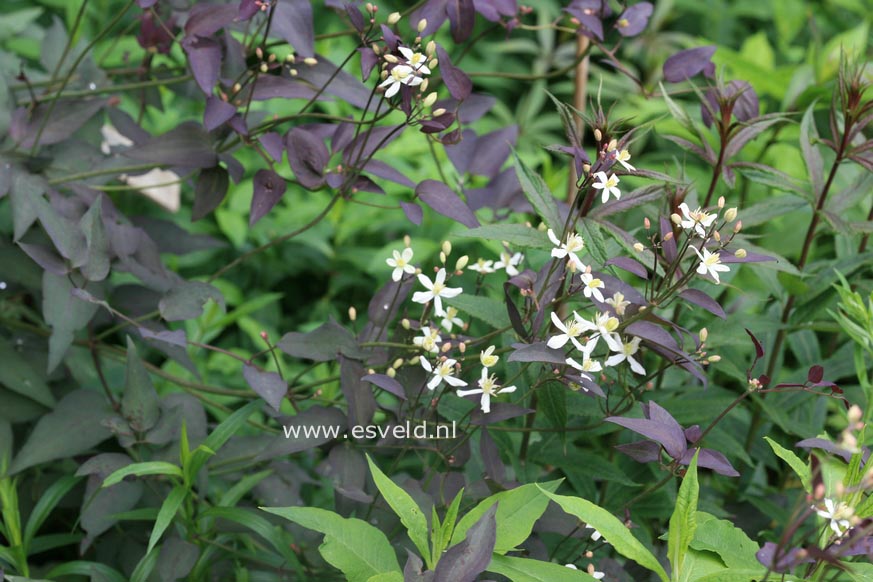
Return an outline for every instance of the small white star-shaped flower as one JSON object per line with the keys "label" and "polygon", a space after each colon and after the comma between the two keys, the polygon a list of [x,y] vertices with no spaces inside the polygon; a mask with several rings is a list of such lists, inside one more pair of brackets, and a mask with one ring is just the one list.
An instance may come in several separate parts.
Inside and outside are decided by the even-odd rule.
{"label": "small white star-shaped flower", "polygon": [[422,335],[413,338],[413,343],[425,351],[433,353],[437,353],[439,350],[438,344],[442,341],[438,328],[432,328],[425,326],[421,328]]}
{"label": "small white star-shaped flower", "polygon": [[594,277],[590,272],[586,272],[579,275],[583,284],[583,293],[586,298],[593,298],[600,302],[604,302],[604,299],[600,289],[605,287],[605,285],[601,279]]}
{"label": "small white star-shaped flower", "polygon": [[449,288],[445,286],[446,274],[446,270],[440,267],[433,281],[423,274],[419,274],[418,278],[420,282],[427,290],[427,291],[413,293],[412,301],[418,303],[425,304],[433,300],[435,309],[436,316],[444,316],[445,312],[443,309],[442,298],[452,298],[462,293],[463,288]]}
{"label": "small white star-shaped flower", "polygon": [[560,349],[570,340],[578,350],[584,350],[582,344],[577,340],[588,328],[585,324],[586,323],[575,311],[572,318],[568,319],[566,323],[562,322],[559,316],[555,312],[551,312],[551,318],[552,322],[561,333],[553,336],[547,342],[548,347],[554,349]]}
{"label": "small white star-shaped flower", "polygon": [[440,324],[447,332],[451,332],[454,326],[458,326],[459,328],[463,328],[465,322],[458,317],[458,310],[455,308],[450,306],[446,308],[446,313]]}
{"label": "small white star-shaped flower", "polygon": [[592,187],[596,189],[602,190],[602,203],[606,203],[609,199],[610,194],[614,196],[616,200],[619,200],[621,196],[621,192],[617,186],[620,181],[619,177],[614,174],[608,177],[606,173],[601,171],[594,174],[599,181],[592,184]]}
{"label": "small white star-shaped flower", "polygon": [[631,171],[635,171],[637,169],[627,161],[630,161],[631,155],[627,149],[621,150],[614,154],[615,156],[615,160],[623,166],[627,170]]}
{"label": "small white star-shaped flower", "polygon": [[416,270],[414,266],[410,264],[414,254],[412,249],[408,247],[401,252],[394,250],[393,253],[393,258],[386,259],[386,262],[389,266],[394,268],[392,275],[392,280],[396,282],[401,280],[403,273],[411,274],[415,274]]}
{"label": "small white star-shaped flower", "polygon": [[679,206],[683,216],[680,222],[680,226],[684,229],[693,229],[698,236],[702,237],[706,237],[706,229],[710,227],[717,217],[715,214],[710,214],[698,208],[692,212],[687,204],[683,201]]}
{"label": "small white star-shaped flower", "polygon": [[620,323],[618,319],[607,312],[602,312],[595,317],[593,322],[581,318],[581,323],[585,331],[596,331],[597,333],[590,338],[581,350],[589,357],[596,347],[601,337],[602,337],[611,351],[620,351],[620,339],[615,331],[619,328]]}
{"label": "small white star-shaped flower", "polygon": [[566,243],[560,241],[557,237],[552,229],[548,229],[547,234],[549,238],[556,248],[552,249],[551,256],[555,258],[568,258],[569,265],[573,268],[580,271],[586,270],[586,266],[582,263],[577,254],[584,249],[584,239],[576,233],[568,233]]}
{"label": "small white star-shaped flower", "polygon": [[[581,376],[589,380],[594,380],[588,373],[589,372],[594,373],[602,370],[602,366],[599,362],[591,360],[586,354],[582,364],[571,358],[566,358],[565,363],[569,365],[578,371],[579,371]],[[589,390],[583,386],[582,389],[587,392]]]}
{"label": "small white star-shaped flower", "polygon": [[441,362],[434,368],[426,358],[422,357],[420,360],[423,368],[433,375],[427,384],[427,388],[433,392],[443,381],[453,387],[466,386],[467,382],[458,378],[454,377],[456,359],[447,359]]}
{"label": "small white star-shaped flower", "polygon": [[487,260],[480,258],[474,263],[467,267],[467,269],[477,272],[481,274],[489,274],[495,272],[495,268],[492,260]]}
{"label": "small white star-shaped flower", "polygon": [[499,360],[499,356],[492,353],[496,350],[496,346],[492,345],[485,350],[480,352],[480,362],[484,368],[488,368],[493,367],[497,364]]}
{"label": "small white star-shaped flower", "polygon": [[502,252],[499,260],[494,265],[494,269],[497,270],[504,268],[509,276],[514,276],[519,274],[517,267],[525,256],[521,253],[516,253],[511,255],[507,252]]}
{"label": "small white star-shaped flower", "polygon": [[716,284],[720,284],[719,272],[729,272],[730,268],[726,265],[721,263],[720,255],[718,252],[712,253],[706,248],[699,250],[694,245],[690,245],[701,261],[696,270],[698,274],[704,275],[708,274],[714,278]]}
{"label": "small white star-shaped flower", "polygon": [[613,308],[617,316],[624,316],[626,309],[630,304],[630,302],[625,300],[625,296],[620,292],[615,292],[611,298],[605,300],[605,302]]}
{"label": "small white star-shaped flower", "polygon": [[488,368],[483,368],[481,377],[478,381],[479,388],[470,390],[458,390],[457,395],[461,397],[476,394],[481,394],[480,404],[482,412],[486,414],[490,412],[490,401],[492,397],[505,393],[511,393],[516,390],[516,386],[500,387],[495,375],[488,376]]}
{"label": "small white star-shaped flower", "polygon": [[399,90],[401,85],[416,86],[422,83],[423,79],[415,75],[415,71],[408,65],[396,65],[391,70],[385,80],[379,86],[388,88],[385,92],[385,97],[389,98],[394,96]]}
{"label": "small white star-shaped flower", "polygon": [[608,366],[615,366],[626,360],[634,373],[641,375],[645,375],[645,370],[641,364],[633,357],[638,351],[641,338],[635,337],[628,342],[622,342],[618,350],[613,350],[619,352],[609,357],[605,363]]}
{"label": "small white star-shaped flower", "polygon": [[426,65],[427,57],[424,53],[416,52],[409,48],[400,46],[402,47],[398,47],[399,52],[403,55],[407,62],[406,64],[418,74],[428,75],[432,72],[430,70]]}
{"label": "small white star-shaped flower", "polygon": [[844,501],[837,504],[831,499],[824,499],[825,509],[823,510],[813,507],[816,511],[817,515],[825,519],[829,520],[829,526],[839,538],[852,527],[849,518],[854,512]]}

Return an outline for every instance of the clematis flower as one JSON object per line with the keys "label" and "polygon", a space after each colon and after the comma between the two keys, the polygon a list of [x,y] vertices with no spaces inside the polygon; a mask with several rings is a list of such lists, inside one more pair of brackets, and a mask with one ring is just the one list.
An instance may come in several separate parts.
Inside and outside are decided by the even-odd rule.
{"label": "clematis flower", "polygon": [[851,507],[844,502],[836,503],[831,499],[824,499],[825,510],[812,507],[820,517],[829,520],[829,526],[839,538],[852,527],[849,519],[854,513]]}
{"label": "clematis flower", "polygon": [[485,350],[480,352],[480,362],[484,368],[489,368],[495,366],[499,360],[499,356],[492,353],[496,350],[496,346],[492,345]]}
{"label": "clematis flower", "polygon": [[411,274],[415,274],[416,270],[414,266],[410,264],[414,254],[412,249],[408,247],[401,252],[394,250],[393,253],[393,258],[386,259],[386,262],[389,266],[394,268],[392,275],[392,280],[396,282],[401,280],[403,273]]}
{"label": "clematis flower", "polygon": [[552,336],[547,343],[548,347],[555,349],[560,349],[570,340],[575,347],[581,351],[585,349],[577,339],[589,328],[583,324],[587,322],[585,322],[575,311],[572,318],[568,319],[566,323],[562,322],[556,313],[552,311],[551,319],[556,328],[563,333]]}
{"label": "clematis flower", "polygon": [[609,357],[605,363],[608,366],[615,366],[626,360],[634,373],[641,375],[645,375],[645,370],[641,364],[633,357],[638,351],[641,338],[635,336],[630,342],[622,342],[619,350],[613,350],[619,352]]}
{"label": "clematis flower", "polygon": [[428,59],[426,55],[420,52],[416,52],[409,48],[400,46],[402,47],[398,47],[399,52],[403,55],[406,60],[406,64],[418,74],[428,75],[432,73],[426,65]]}
{"label": "clematis flower", "polygon": [[425,351],[433,353],[437,353],[439,350],[438,344],[442,341],[438,328],[431,328],[427,326],[421,327],[422,336],[416,336],[413,340],[414,345],[418,346]]}
{"label": "clematis flower", "polygon": [[595,542],[601,539],[602,535],[597,529],[592,526],[586,523],[585,528],[586,529],[592,529],[593,533],[590,535],[590,539]]}
{"label": "clematis flower", "polygon": [[458,390],[457,395],[461,397],[477,394],[481,394],[480,404],[482,412],[486,414],[490,412],[490,402],[492,397],[505,393],[511,393],[516,390],[516,386],[500,387],[495,375],[488,376],[488,368],[483,368],[481,377],[478,382],[479,388],[468,390]]}
{"label": "clematis flower", "polygon": [[625,300],[625,296],[620,292],[615,292],[611,298],[606,299],[605,303],[611,306],[615,311],[616,315],[623,316],[625,313],[626,308],[630,305],[630,302]]}
{"label": "clematis flower", "polygon": [[628,150],[624,150],[618,151],[614,154],[615,156],[615,160],[623,166],[627,170],[635,172],[636,168],[628,162],[630,160],[631,156]]}
{"label": "clematis flower", "polygon": [[[589,380],[594,380],[587,372],[598,372],[602,370],[602,365],[598,362],[592,360],[586,355],[582,363],[581,364],[572,358],[566,358],[565,363],[580,372],[581,376]],[[582,385],[582,389],[587,392],[589,390]]]}
{"label": "clematis flower", "polygon": [[446,313],[441,322],[441,326],[448,332],[451,332],[454,326],[457,326],[463,329],[464,323],[458,316],[458,310],[451,306],[447,308]]}
{"label": "clematis flower", "polygon": [[697,235],[703,238],[706,236],[706,230],[716,220],[717,216],[703,211],[699,208],[693,211],[691,211],[687,204],[683,201],[679,206],[683,216],[680,222],[680,226],[684,229],[693,229]]}
{"label": "clematis flower", "polygon": [[615,331],[618,327],[620,323],[618,319],[607,312],[602,312],[596,316],[593,322],[583,319],[581,321],[584,331],[596,331],[597,333],[591,336],[581,351],[589,356],[595,349],[601,337],[602,337],[611,351],[620,351],[620,339]]}
{"label": "clematis flower", "polygon": [[397,65],[392,68],[387,77],[379,86],[388,88],[385,92],[385,97],[389,98],[394,96],[399,90],[401,85],[416,86],[422,83],[423,79],[415,75],[415,71],[408,65]]}
{"label": "clematis flower", "polygon": [[694,245],[690,245],[701,261],[697,269],[697,273],[703,275],[709,274],[714,279],[716,284],[720,284],[719,272],[729,272],[730,268],[726,265],[722,264],[719,253],[712,253],[705,248],[698,250]]}
{"label": "clematis flower", "polygon": [[445,268],[440,268],[433,281],[423,274],[419,274],[418,278],[420,282],[427,290],[427,291],[413,293],[413,302],[425,304],[433,300],[435,308],[435,313],[438,317],[446,315],[442,303],[442,298],[452,298],[462,293],[463,288],[449,288],[445,286],[446,274]]}
{"label": "clematis flower", "polygon": [[512,255],[506,252],[502,252],[499,260],[494,265],[494,269],[497,270],[503,268],[509,276],[515,276],[519,274],[517,267],[525,256],[521,253],[516,253]]}
{"label": "clematis flower", "polygon": [[605,285],[601,279],[596,278],[589,272],[585,272],[580,275],[583,285],[583,293],[586,298],[593,298],[600,302],[604,302],[604,299],[600,289],[605,287]]}
{"label": "clematis flower", "polygon": [[495,272],[494,264],[492,260],[485,260],[481,258],[471,265],[467,267],[469,271],[470,270],[477,272],[481,274],[489,274]]}
{"label": "clematis flower", "polygon": [[617,186],[620,180],[614,173],[609,178],[605,172],[596,172],[595,177],[601,181],[593,183],[592,187],[596,189],[602,190],[602,203],[606,203],[609,199],[610,194],[614,196],[616,200],[619,200],[621,196],[621,192]]}
{"label": "clematis flower", "polygon": [[455,387],[466,386],[467,382],[458,378],[454,377],[456,359],[447,359],[441,362],[434,368],[426,358],[422,357],[420,360],[422,366],[427,372],[433,374],[427,384],[427,388],[432,391],[434,390],[443,382]]}
{"label": "clematis flower", "polygon": [[570,265],[577,270],[584,271],[586,268],[576,254],[584,249],[584,239],[576,233],[571,233],[567,235],[567,242],[563,243],[558,239],[552,229],[548,229],[547,234],[549,238],[556,248],[552,249],[551,256],[555,258],[563,258],[567,257]]}

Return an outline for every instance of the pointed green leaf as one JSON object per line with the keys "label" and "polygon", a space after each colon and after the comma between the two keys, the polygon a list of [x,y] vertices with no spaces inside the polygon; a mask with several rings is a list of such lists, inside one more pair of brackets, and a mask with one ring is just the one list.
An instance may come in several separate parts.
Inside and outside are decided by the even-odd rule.
{"label": "pointed green leaf", "polygon": [[561,221],[556,200],[543,179],[523,162],[515,151],[513,151],[516,170],[520,184],[527,199],[544,222],[550,228],[560,237],[563,230],[563,222]]}
{"label": "pointed green leaf", "polygon": [[764,438],[775,454],[789,465],[801,481],[804,489],[807,493],[812,493],[811,482],[811,474],[808,465],[799,458],[794,452],[784,448],[770,438],[765,436]]}
{"label": "pointed green leaf", "polygon": [[753,541],[740,529],[736,527],[729,521],[719,519],[710,514],[698,511],[696,515],[697,527],[690,547],[696,550],[707,551],[716,553],[728,568],[742,570],[765,569],[755,557],[760,547]]}
{"label": "pointed green leaf", "polygon": [[531,559],[504,556],[495,554],[487,569],[487,571],[505,576],[513,582],[591,582],[596,579],[583,570],[576,570],[554,563]]}
{"label": "pointed green leaf", "polygon": [[187,494],[186,488],[182,485],[177,485],[166,498],[161,506],[150,537],[147,552],[150,553],[171,523],[182,504]]}
{"label": "pointed green leaf", "polygon": [[669,522],[668,537],[668,555],[672,568],[672,578],[673,582],[679,582],[682,578],[685,557],[697,526],[696,516],[699,491],[699,486],[697,476],[697,458],[699,453],[699,449],[695,453],[684,477],[677,496],[675,508]]}
{"label": "pointed green leaf", "polygon": [[115,471],[108,476],[104,481],[102,485],[103,488],[112,486],[122,481],[125,477],[132,476],[163,475],[169,476],[182,477],[182,472],[179,466],[167,462],[159,461],[153,461],[149,462],[133,463]]}

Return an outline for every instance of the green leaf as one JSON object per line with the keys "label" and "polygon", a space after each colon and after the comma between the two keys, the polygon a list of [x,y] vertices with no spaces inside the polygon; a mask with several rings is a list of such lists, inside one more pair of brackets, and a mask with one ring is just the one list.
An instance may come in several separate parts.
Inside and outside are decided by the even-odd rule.
{"label": "green leaf", "polygon": [[567,425],[567,387],[559,382],[548,382],[538,389],[539,399],[539,403],[546,417],[554,428],[559,429],[562,442],[566,442],[566,433],[564,429]]}
{"label": "green leaf", "polygon": [[31,543],[39,529],[57,505],[80,480],[72,475],[66,475],[55,482],[43,493],[31,513],[26,524],[24,532],[23,544],[25,548],[30,548]]}
{"label": "green leaf", "polygon": [[584,218],[577,223],[579,227],[578,233],[582,236],[585,242],[589,253],[599,266],[604,265],[609,258],[599,224],[593,220]]}
{"label": "green leaf", "polygon": [[153,551],[144,555],[139,562],[131,575],[130,582],[146,582],[149,578],[157,563],[160,551]]}
{"label": "green leaf", "polygon": [[428,541],[428,530],[427,521],[424,514],[412,497],[385,475],[372,460],[368,454],[366,456],[373,480],[385,500],[401,520],[402,524],[406,527],[410,538],[426,561],[429,569],[433,568]]}
{"label": "green leaf", "polygon": [[85,237],[84,263],[81,269],[82,274],[90,281],[100,281],[106,278],[109,273],[110,267],[109,247],[102,217],[102,197],[98,196],[90,208],[83,216],[80,221],[79,226]]}
{"label": "green leaf", "polygon": [[575,516],[598,531],[618,553],[657,574],[662,581],[666,582],[669,578],[657,559],[631,532],[620,520],[606,510],[583,498],[559,495],[544,491],[545,495],[558,504],[566,512]]}
{"label": "green leaf", "polygon": [[285,532],[261,515],[247,509],[236,507],[212,507],[199,515],[199,519],[221,519],[228,520],[247,528],[257,534],[269,543],[284,560],[292,565],[299,571],[301,567],[298,557],[290,548],[289,541]]}
{"label": "green leaf", "polygon": [[67,394],[52,412],[40,418],[30,435],[10,467],[9,474],[14,474],[38,464],[69,457],[83,453],[112,436],[110,430],[103,425],[103,421],[114,413],[106,403],[102,395],[93,391],[81,389]]}
{"label": "green leaf", "polygon": [[224,298],[220,291],[215,287],[206,283],[195,281],[189,281],[180,284],[168,292],[159,302],[159,309],[162,317],[168,321],[179,321],[198,318],[202,313],[205,304],[208,300],[212,300],[224,310],[225,306]]}
{"label": "green leaf", "polygon": [[202,444],[192,454],[189,469],[189,482],[193,480],[210,457],[216,452],[243,426],[254,411],[260,408],[262,404],[260,400],[254,400],[233,413],[216,427],[213,432],[209,434]]}
{"label": "green leaf", "polygon": [[92,580],[99,580],[107,582],[127,582],[127,578],[117,571],[110,567],[101,563],[85,561],[70,561],[57,566],[46,573],[46,577],[53,580],[63,576],[85,576]]}
{"label": "green leaf", "polygon": [[563,226],[555,199],[542,177],[530,169],[518,156],[517,152],[513,151],[516,171],[520,184],[527,199],[544,222],[550,228],[559,236],[563,231]]}
{"label": "green leaf", "polygon": [[814,117],[814,109],[817,103],[813,102],[807,109],[804,114],[800,126],[800,143],[802,155],[807,167],[807,171],[812,189],[813,195],[817,197],[821,192],[823,187],[823,160],[817,144],[819,138]]}
{"label": "green leaf", "polygon": [[400,572],[389,572],[372,576],[374,577],[369,578],[367,582],[403,582],[404,580],[403,574]]}
{"label": "green leaf", "polygon": [[136,347],[131,338],[127,335],[127,351],[125,388],[121,404],[121,410],[123,415],[129,422],[132,429],[138,432],[146,432],[156,424],[160,413],[158,396],[149,376],[138,355]]}
{"label": "green leaf", "polygon": [[811,473],[808,465],[797,456],[794,452],[784,448],[770,438],[765,436],[764,438],[775,454],[789,465],[800,479],[804,489],[808,493],[812,494],[811,477]]}
{"label": "green leaf", "polygon": [[49,408],[54,408],[56,401],[43,377],[43,374],[39,373],[32,369],[27,360],[19,353],[4,339],[0,337],[0,384],[12,391],[22,395]]}
{"label": "green leaf", "polygon": [[304,527],[325,534],[324,542],[319,549],[322,556],[326,561],[343,572],[349,582],[366,582],[374,576],[392,572],[401,572],[395,553],[385,534],[366,522],[355,518],[344,518],[331,511],[312,507],[289,507],[287,508],[260,508],[266,511],[294,522]]}
{"label": "green leaf", "polygon": [[115,471],[108,476],[104,481],[102,485],[103,488],[112,486],[122,481],[125,477],[132,476],[162,475],[171,476],[182,477],[182,472],[180,467],[172,463],[160,461],[153,461],[149,462],[133,463]]}
{"label": "green leaf", "polygon": [[445,300],[445,303],[454,307],[482,321],[495,329],[509,328],[510,324],[505,304],[497,300],[482,296],[475,296],[471,294],[463,293],[453,298]]}
{"label": "green leaf", "polygon": [[697,476],[697,464],[698,450],[694,455],[684,477],[677,496],[675,508],[669,522],[668,539],[668,555],[672,568],[672,578],[673,582],[684,580],[683,575],[685,556],[697,526],[696,516],[699,491],[699,486]]}
{"label": "green leaf", "polygon": [[224,507],[231,507],[236,505],[242,498],[242,497],[263,480],[273,474],[273,469],[268,469],[251,475],[247,475],[243,477],[222,495],[217,505]]}
{"label": "green leaf", "polygon": [[719,519],[709,513],[697,512],[696,517],[697,527],[689,547],[696,550],[709,551],[718,554],[726,566],[731,569],[741,569],[753,570],[759,567],[759,573],[764,570],[755,556],[760,547],[753,541],[740,529],[736,527],[729,521]]}
{"label": "green leaf", "polygon": [[544,232],[532,227],[520,224],[493,224],[474,228],[456,233],[457,237],[504,241],[515,247],[528,248],[550,249],[554,247]]}
{"label": "green leaf", "polygon": [[186,488],[182,485],[177,485],[166,498],[162,504],[157,516],[149,541],[147,553],[151,552],[171,523],[186,497],[188,492]]}
{"label": "green leaf", "polygon": [[495,494],[483,500],[465,515],[461,519],[455,528],[449,545],[452,546],[464,540],[467,532],[491,506],[497,503],[498,507],[495,518],[496,522],[496,539],[494,553],[503,554],[515,548],[528,538],[536,521],[543,515],[549,502],[542,492],[554,492],[562,481],[556,480],[541,485],[532,483]]}
{"label": "green leaf", "polygon": [[487,571],[505,576],[513,582],[588,582],[596,580],[583,570],[576,570],[558,564],[531,559],[504,556],[495,554],[487,569]]}

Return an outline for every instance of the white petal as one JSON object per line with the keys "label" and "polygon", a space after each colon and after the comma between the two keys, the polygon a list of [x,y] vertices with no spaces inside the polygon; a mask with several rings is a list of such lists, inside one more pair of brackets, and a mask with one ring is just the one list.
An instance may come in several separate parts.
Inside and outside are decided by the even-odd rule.
{"label": "white petal", "polygon": [[637,360],[631,356],[628,356],[627,359],[633,372],[640,375],[645,375],[645,370],[641,364]]}
{"label": "white petal", "polygon": [[548,340],[547,345],[550,348],[555,349],[559,349],[563,347],[567,342],[569,340],[569,336],[566,334],[561,334],[552,337]]}
{"label": "white petal", "polygon": [[419,282],[427,289],[432,290],[434,286],[434,284],[428,277],[423,274],[419,274],[418,277]]}
{"label": "white petal", "polygon": [[512,393],[516,391],[517,387],[513,385],[513,386],[504,387],[497,392],[499,394],[508,393]]}
{"label": "white petal", "polygon": [[490,395],[483,392],[480,401],[482,411],[486,414],[490,413]]}
{"label": "white petal", "polygon": [[442,379],[439,375],[436,375],[431,378],[427,385],[427,388],[432,391],[441,383]]}
{"label": "white petal", "polygon": [[390,98],[397,94],[400,88],[401,82],[392,82],[392,83],[385,93],[385,97]]}
{"label": "white petal", "polygon": [[426,304],[434,298],[433,293],[429,291],[425,291],[421,292],[415,292],[413,295],[412,301],[418,303],[422,304]]}
{"label": "white petal", "polygon": [[626,356],[622,353],[623,354],[616,354],[611,356],[605,361],[605,365],[609,367],[615,366],[625,360]]}
{"label": "white petal", "polygon": [[398,47],[399,52],[408,60],[412,59],[414,55],[414,51],[407,47],[399,46],[401,47]]}
{"label": "white petal", "polygon": [[547,233],[548,237],[553,244],[557,246],[561,246],[561,241],[557,238],[553,230],[548,228]]}
{"label": "white petal", "polygon": [[478,394],[482,393],[482,390],[477,388],[478,389],[464,390],[457,390],[456,393],[459,397],[464,397],[470,395]]}
{"label": "white petal", "polygon": [[466,386],[467,382],[459,378],[452,376],[446,376],[444,379],[449,385],[457,387],[458,386]]}
{"label": "white petal", "polygon": [[463,288],[444,288],[440,294],[442,297],[451,298],[455,297],[459,295],[463,292]]}

